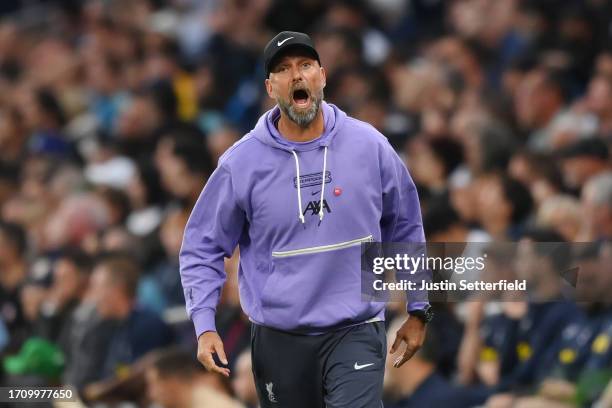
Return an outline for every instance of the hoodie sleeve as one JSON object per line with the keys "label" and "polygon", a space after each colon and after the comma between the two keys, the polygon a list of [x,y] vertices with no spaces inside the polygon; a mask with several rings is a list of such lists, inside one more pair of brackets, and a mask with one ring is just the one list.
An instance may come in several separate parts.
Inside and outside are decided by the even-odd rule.
{"label": "hoodie sleeve", "polygon": [[[420,206],[415,184],[410,176],[408,171],[401,159],[389,143],[385,143],[383,154],[381,162],[382,192],[382,213],[381,222],[382,242],[413,243],[425,243],[425,239],[421,216]],[[428,305],[427,292],[410,291],[407,309],[409,311],[422,309]],[[428,279],[428,276],[423,275],[426,271],[410,277],[410,279]]]}
{"label": "hoodie sleeve", "polygon": [[180,262],[180,274],[186,302],[187,311],[194,324],[197,337],[207,331],[216,331],[215,322],[215,312],[226,277],[224,266],[224,257],[230,257],[238,242],[245,223],[245,214],[236,201],[230,172],[221,164],[209,178],[193,209],[186,226],[179,258]]}

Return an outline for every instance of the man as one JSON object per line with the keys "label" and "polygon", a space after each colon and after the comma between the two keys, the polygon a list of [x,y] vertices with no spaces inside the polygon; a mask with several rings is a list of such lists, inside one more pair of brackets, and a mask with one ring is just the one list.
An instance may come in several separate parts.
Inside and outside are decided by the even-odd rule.
{"label": "man", "polygon": [[585,241],[596,240],[608,240],[612,238],[612,171],[607,171],[591,177],[584,186],[581,193],[581,205],[585,219],[579,237]]}
{"label": "man", "polygon": [[9,337],[7,347],[8,352],[16,352],[28,335],[28,325],[24,315],[24,308],[20,301],[27,276],[27,263],[26,259],[27,241],[26,231],[19,224],[7,222],[0,220],[0,318],[8,331]]}
{"label": "man", "polygon": [[[384,303],[361,301],[360,242],[424,242],[424,237],[416,189],[405,167],[386,139],[370,125],[348,117],[335,106],[322,102],[326,76],[310,37],[298,32],[282,32],[270,41],[264,51],[267,93],[278,105],[261,117],[254,129],[224,154],[198,200],[187,224],[180,256],[181,275],[188,310],[198,337],[198,358],[208,369],[230,376],[223,345],[215,327],[215,310],[224,280],[223,257],[230,257],[236,245],[240,244],[239,282],[242,307],[253,323],[251,344],[254,375],[261,407],[380,407],[386,348],[386,337],[383,323]],[[403,341],[408,345],[396,365],[402,365],[421,345],[425,331],[424,324],[430,316],[427,302],[412,302],[407,306],[411,315],[401,327],[391,351],[396,352]],[[217,354],[222,366],[213,361],[213,354]]]}
{"label": "man", "polygon": [[153,312],[136,305],[135,297],[140,271],[137,262],[128,255],[111,253],[98,261],[93,269],[85,301],[81,305],[75,312],[68,339],[69,357],[67,367],[64,373],[63,382],[74,385],[80,389],[90,383],[115,376],[120,377],[129,371],[129,365],[151,350],[169,345],[173,340],[172,330]]}
{"label": "man", "polygon": [[219,374],[206,372],[190,353],[177,348],[168,348],[159,351],[153,362],[145,371],[145,376],[147,387],[147,395],[152,403],[164,408],[189,408],[204,407],[227,408],[244,408],[244,406],[230,396],[229,380]]}
{"label": "man", "polygon": [[232,380],[232,388],[237,398],[242,402],[246,404],[248,408],[257,408],[259,404],[258,402],[257,391],[253,377],[252,372],[251,352],[248,349],[239,354],[236,362],[234,376]]}
{"label": "man", "polygon": [[92,260],[89,255],[79,250],[67,248],[60,256],[53,266],[53,281],[49,289],[44,292],[44,298],[40,304],[36,320],[32,325],[35,334],[59,345],[66,354],[68,350],[68,338],[74,323],[72,317],[85,296],[92,267]]}
{"label": "man", "polygon": [[101,368],[102,374],[108,376],[116,375],[120,377],[125,371],[129,365],[151,350],[169,345],[173,340],[173,331],[154,311],[139,307],[136,303],[136,293],[140,272],[140,268],[136,261],[130,256],[118,254],[111,254],[97,263],[92,273],[89,298],[95,303],[97,312],[102,319],[115,322],[115,329],[106,353],[104,364]]}

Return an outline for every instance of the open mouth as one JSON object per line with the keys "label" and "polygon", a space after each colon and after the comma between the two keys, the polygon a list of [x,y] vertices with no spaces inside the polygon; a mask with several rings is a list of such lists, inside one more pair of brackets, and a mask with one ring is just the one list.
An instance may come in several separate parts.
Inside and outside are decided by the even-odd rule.
{"label": "open mouth", "polygon": [[293,100],[296,105],[302,107],[307,106],[309,102],[309,96],[308,92],[304,89],[298,89],[293,91]]}

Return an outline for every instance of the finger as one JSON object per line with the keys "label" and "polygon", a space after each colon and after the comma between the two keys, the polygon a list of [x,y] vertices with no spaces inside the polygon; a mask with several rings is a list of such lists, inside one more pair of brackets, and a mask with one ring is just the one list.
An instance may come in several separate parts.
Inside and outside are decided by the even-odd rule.
{"label": "finger", "polygon": [[403,339],[401,336],[397,335],[396,336],[394,342],[390,350],[390,354],[394,354],[400,346]]}
{"label": "finger", "polygon": [[227,368],[220,367],[215,365],[211,370],[211,371],[216,372],[226,377],[229,377],[230,375],[230,370]]}
{"label": "finger", "polygon": [[206,352],[198,356],[198,360],[203,364],[208,371],[215,372],[219,373],[229,378],[230,370],[227,368],[219,367],[214,361],[212,354],[212,352]]}
{"label": "finger", "polygon": [[221,362],[225,365],[229,364],[228,363],[224,350],[224,348],[222,342],[216,342],[214,345],[214,349]]}
{"label": "finger", "polygon": [[401,357],[397,359],[394,363],[394,367],[398,368],[399,367],[400,367],[414,355],[418,349],[418,347],[414,346],[407,346],[405,351]]}
{"label": "finger", "polygon": [[395,368],[399,368],[400,367],[407,361],[408,361],[406,354],[401,355],[403,356],[397,358],[394,363],[393,365]]}

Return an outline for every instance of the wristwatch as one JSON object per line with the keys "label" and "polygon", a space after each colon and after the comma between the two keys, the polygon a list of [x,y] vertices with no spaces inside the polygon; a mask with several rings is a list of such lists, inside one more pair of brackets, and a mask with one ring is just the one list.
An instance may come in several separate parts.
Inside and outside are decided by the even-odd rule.
{"label": "wristwatch", "polygon": [[433,311],[430,305],[429,305],[422,309],[417,310],[409,311],[409,315],[417,318],[423,322],[425,324],[429,323],[432,319],[433,319],[434,315]]}

